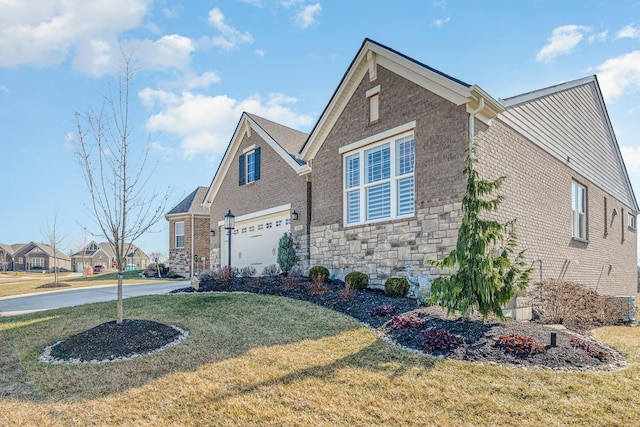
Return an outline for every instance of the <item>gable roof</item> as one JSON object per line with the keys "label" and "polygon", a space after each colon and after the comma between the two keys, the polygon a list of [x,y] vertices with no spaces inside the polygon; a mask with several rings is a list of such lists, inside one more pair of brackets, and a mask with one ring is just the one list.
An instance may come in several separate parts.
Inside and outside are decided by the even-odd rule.
{"label": "gable roof", "polygon": [[281,156],[290,167],[300,174],[309,169],[307,163],[296,158],[295,154],[306,139],[306,134],[257,116],[244,112],[241,117],[214,177],[202,202],[208,204],[212,202],[235,158],[243,138],[246,135],[251,135],[252,131],[256,132],[275,152]]}
{"label": "gable roof", "polygon": [[[483,108],[476,112],[475,117],[487,124],[501,112],[505,109],[500,102],[492,97],[477,85],[470,85],[426,65],[370,39],[366,38],[317,122],[300,152],[300,159],[307,161],[313,159],[330,131],[363,78],[368,72],[370,81],[374,81],[377,77],[377,65],[382,66],[424,88],[458,105],[466,104],[468,113],[474,111],[482,104]],[[483,98],[485,103],[480,104]]]}
{"label": "gable roof", "polygon": [[[33,242],[33,241],[23,245],[15,251],[15,256],[25,256],[35,250],[39,252],[44,254],[49,257],[54,257],[54,251],[52,246],[42,243]],[[69,256],[58,250],[55,250],[55,258],[66,260],[70,260]]]}
{"label": "gable roof", "polygon": [[204,186],[200,186],[186,197],[166,214],[164,217],[182,214],[209,215],[209,209],[201,204],[209,188]]}
{"label": "gable roof", "polygon": [[505,99],[503,104],[508,108],[499,116],[501,120],[556,158],[638,212],[638,206],[618,144],[606,108],[596,76],[590,76],[584,78],[541,89]]}

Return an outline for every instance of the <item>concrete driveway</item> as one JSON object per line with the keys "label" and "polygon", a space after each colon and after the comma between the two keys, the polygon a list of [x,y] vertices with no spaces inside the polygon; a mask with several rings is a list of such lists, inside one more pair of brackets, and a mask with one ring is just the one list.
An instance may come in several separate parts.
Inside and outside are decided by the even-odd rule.
{"label": "concrete driveway", "polygon": [[[117,285],[104,285],[92,287],[63,290],[58,290],[20,296],[0,297],[0,316],[10,316],[57,308],[75,306],[90,303],[117,300]],[[140,284],[123,284],[123,298],[147,295],[166,294],[173,290],[191,286],[189,280],[183,281],[159,282]]]}

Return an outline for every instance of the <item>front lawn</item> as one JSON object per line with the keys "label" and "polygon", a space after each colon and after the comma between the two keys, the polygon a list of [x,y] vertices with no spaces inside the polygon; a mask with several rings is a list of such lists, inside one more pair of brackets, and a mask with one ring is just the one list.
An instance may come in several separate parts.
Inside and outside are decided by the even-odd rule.
{"label": "front lawn", "polygon": [[188,330],[191,334],[183,343],[162,352],[127,361],[100,365],[77,365],[67,366],[43,364],[36,359],[42,348],[111,319],[115,303],[109,302],[0,319],[0,391],[0,425],[305,425],[328,426],[381,425],[507,425],[528,426],[551,425],[634,425],[640,417],[640,328],[613,327],[596,330],[594,335],[623,352],[631,366],[615,372],[568,373],[484,365],[458,361],[439,360],[409,352],[379,339],[375,333],[348,316],[302,301],[266,295],[213,293],[154,296],[125,299],[125,317],[158,321]]}

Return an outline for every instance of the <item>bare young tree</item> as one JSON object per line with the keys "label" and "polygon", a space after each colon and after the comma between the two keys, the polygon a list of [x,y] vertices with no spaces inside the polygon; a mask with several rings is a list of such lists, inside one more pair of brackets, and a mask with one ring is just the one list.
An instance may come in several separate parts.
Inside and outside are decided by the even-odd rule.
{"label": "bare young tree", "polygon": [[116,96],[110,90],[99,109],[75,114],[77,129],[75,137],[74,154],[82,169],[83,176],[91,198],[89,209],[100,232],[92,234],[103,236],[111,246],[115,254],[118,274],[117,289],[117,324],[123,323],[122,283],[125,259],[134,241],[152,228],[163,216],[169,195],[169,189],[163,194],[153,191],[147,192],[147,187],[155,169],[149,165],[150,143],[136,143],[130,121],[130,88],[134,75],[131,65],[132,56],[123,54]]}
{"label": "bare young tree", "polygon": [[53,252],[53,257],[54,283],[58,283],[58,249],[66,237],[66,235],[60,235],[58,228],[58,212],[56,211],[53,218],[53,222],[51,224],[48,220],[42,231],[42,234],[46,244],[47,244],[52,248]]}

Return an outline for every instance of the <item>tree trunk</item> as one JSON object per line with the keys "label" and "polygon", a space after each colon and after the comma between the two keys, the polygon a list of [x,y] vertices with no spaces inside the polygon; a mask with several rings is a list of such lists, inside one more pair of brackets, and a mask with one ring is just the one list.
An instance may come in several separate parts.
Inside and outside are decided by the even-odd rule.
{"label": "tree trunk", "polygon": [[117,316],[116,323],[120,325],[123,321],[123,300],[122,296],[123,278],[123,272],[119,270],[118,275],[117,286]]}

